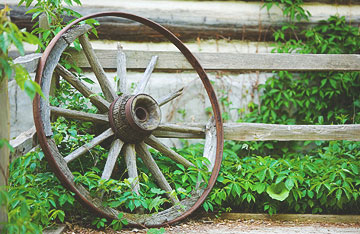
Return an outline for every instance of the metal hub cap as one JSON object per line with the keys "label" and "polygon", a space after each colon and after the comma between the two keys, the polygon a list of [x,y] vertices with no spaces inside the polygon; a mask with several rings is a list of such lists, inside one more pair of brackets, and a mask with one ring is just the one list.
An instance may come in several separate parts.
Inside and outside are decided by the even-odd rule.
{"label": "metal hub cap", "polygon": [[144,94],[140,94],[136,95],[124,95],[120,96],[111,104],[109,112],[109,117],[110,125],[112,129],[115,133],[118,138],[125,142],[130,143],[136,143],[140,142],[150,135],[152,131],[156,129],[160,123],[161,119],[161,115],[160,108],[158,104],[151,96]]}

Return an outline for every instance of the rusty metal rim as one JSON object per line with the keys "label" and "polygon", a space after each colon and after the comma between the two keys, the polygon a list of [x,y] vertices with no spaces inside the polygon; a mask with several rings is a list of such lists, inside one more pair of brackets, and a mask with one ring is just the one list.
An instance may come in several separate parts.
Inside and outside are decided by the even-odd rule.
{"label": "rusty metal rim", "polygon": [[[214,118],[216,127],[216,133],[217,143],[215,164],[207,186],[200,197],[191,208],[178,217],[165,223],[155,226],[161,226],[175,223],[185,218],[198,208],[204,201],[214,185],[220,169],[222,158],[224,140],[223,133],[223,125],[219,106],[216,95],[208,78],[204,70],[198,61],[190,51],[175,35],[165,28],[157,23],[139,16],[127,13],[113,11],[115,12],[105,12],[97,13],[82,17],[69,24],[56,35],[51,41],[45,50],[39,62],[35,80],[40,86],[42,81],[42,76],[47,59],[54,46],[63,34],[73,26],[84,20],[97,17],[110,16],[125,18],[141,23],[160,33],[177,47],[182,53],[198,74],[204,86],[210,100],[214,114]],[[101,215],[112,219],[113,217],[99,209],[85,198],[81,194],[68,180],[54,160],[44,130],[40,113],[40,96],[38,93],[34,99],[33,106],[34,120],[40,145],[46,157],[60,181],[62,181],[65,186],[76,194],[81,201],[94,211]]]}

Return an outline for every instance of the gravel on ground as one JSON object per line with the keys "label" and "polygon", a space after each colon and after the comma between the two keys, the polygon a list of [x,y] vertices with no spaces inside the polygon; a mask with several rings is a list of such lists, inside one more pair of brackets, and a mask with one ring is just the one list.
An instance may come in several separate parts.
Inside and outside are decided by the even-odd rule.
{"label": "gravel on ground", "polygon": [[67,223],[67,230],[63,233],[70,234],[103,234],[107,233],[111,234],[120,233],[127,234],[154,233],[185,234],[198,233],[221,234],[236,234],[241,233],[258,234],[263,233],[286,234],[300,233],[319,234],[332,233],[347,234],[360,233],[360,223],[336,223],[314,222],[279,221],[263,220],[252,220],[254,219],[246,220],[230,220],[205,217],[200,217],[192,216],[192,217],[172,226],[164,227],[164,230],[158,229],[157,231],[153,229],[129,228],[130,227],[125,228],[120,231],[115,231],[109,228],[98,230],[83,224],[73,224]]}

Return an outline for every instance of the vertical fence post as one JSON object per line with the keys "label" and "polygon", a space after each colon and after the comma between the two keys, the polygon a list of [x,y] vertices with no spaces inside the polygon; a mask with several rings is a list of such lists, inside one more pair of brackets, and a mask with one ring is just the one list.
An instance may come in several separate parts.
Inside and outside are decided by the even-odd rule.
{"label": "vertical fence post", "polygon": [[[10,112],[9,108],[8,89],[8,79],[5,75],[0,83],[0,103],[1,107],[0,116],[0,139],[3,139],[9,141],[10,135]],[[0,190],[6,190],[6,186],[8,185],[8,179],[9,171],[8,173],[9,163],[9,149],[5,144],[0,150]],[[7,223],[8,219],[8,215],[7,204],[0,206],[0,234],[2,231],[3,225]]]}

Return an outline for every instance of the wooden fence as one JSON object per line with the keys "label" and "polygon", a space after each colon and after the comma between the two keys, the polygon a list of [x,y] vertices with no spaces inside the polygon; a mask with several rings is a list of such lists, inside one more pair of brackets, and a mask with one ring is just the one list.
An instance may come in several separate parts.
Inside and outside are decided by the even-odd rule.
{"label": "wooden fence", "polygon": [[[354,54],[333,54],[329,55],[315,54],[252,54],[226,53],[195,53],[195,55],[206,70],[218,70],[235,72],[258,71],[275,71],[279,70],[298,71],[360,71],[360,55]],[[250,123],[238,123],[234,124],[224,124],[224,131],[225,139],[229,140],[246,141],[266,141],[270,140],[287,141],[324,140],[339,140],[360,141],[360,124],[338,125],[285,125]],[[156,68],[158,70],[163,70],[171,72],[191,69],[191,66],[179,52],[139,51],[124,51],[127,57],[127,69],[134,70],[145,69],[150,59],[153,55],[159,56]],[[33,128],[22,134],[10,142],[16,150],[12,155],[12,159],[27,152],[37,145],[35,128]],[[161,125],[154,134],[164,137],[203,138],[205,131],[202,127],[194,126],[184,125],[184,129],[188,129],[189,131],[176,132],[172,133],[167,131],[171,126]],[[116,51],[95,50],[104,69],[116,70]],[[15,62],[22,64],[31,72],[35,69],[40,54],[32,54],[15,60]],[[78,65],[85,69],[89,68],[89,64],[81,52],[72,52],[72,58],[76,60]]]}

